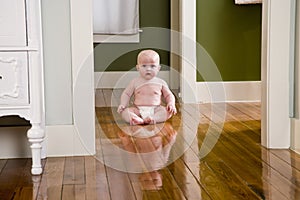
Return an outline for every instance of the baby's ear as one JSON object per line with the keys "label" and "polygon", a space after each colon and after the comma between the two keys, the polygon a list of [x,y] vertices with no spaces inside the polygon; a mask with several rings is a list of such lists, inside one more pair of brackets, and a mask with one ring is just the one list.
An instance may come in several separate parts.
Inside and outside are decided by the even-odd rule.
{"label": "baby's ear", "polygon": [[139,69],[139,65],[137,63],[136,68],[138,71]]}

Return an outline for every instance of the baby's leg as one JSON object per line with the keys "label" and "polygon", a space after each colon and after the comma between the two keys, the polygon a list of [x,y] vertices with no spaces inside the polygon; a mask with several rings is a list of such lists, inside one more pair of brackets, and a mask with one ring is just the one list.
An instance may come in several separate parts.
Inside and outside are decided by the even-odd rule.
{"label": "baby's leg", "polygon": [[123,119],[128,123],[130,123],[130,125],[134,125],[143,124],[144,122],[144,120],[140,117],[138,116],[139,112],[137,108],[133,107],[129,108],[126,108],[121,114]]}
{"label": "baby's leg", "polygon": [[171,115],[164,106],[160,106],[156,108],[155,107],[154,115],[152,119],[153,121],[153,123],[159,123],[164,122],[170,118],[171,116]]}

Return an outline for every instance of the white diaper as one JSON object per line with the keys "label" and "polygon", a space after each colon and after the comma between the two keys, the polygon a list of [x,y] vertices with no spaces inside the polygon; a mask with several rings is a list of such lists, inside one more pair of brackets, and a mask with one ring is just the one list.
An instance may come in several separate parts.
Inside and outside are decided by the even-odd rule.
{"label": "white diaper", "polygon": [[142,118],[144,119],[148,117],[153,117],[154,115],[154,111],[157,106],[138,106],[139,111]]}

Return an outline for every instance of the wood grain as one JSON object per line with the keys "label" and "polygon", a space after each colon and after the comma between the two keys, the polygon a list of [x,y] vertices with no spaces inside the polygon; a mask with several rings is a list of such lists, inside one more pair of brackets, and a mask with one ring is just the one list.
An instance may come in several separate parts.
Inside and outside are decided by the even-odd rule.
{"label": "wood grain", "polygon": [[[54,199],[76,199],[80,200],[99,199],[109,200],[114,199],[142,200],[187,199],[197,200],[202,199],[208,200],[221,199],[269,199],[274,200],[293,199],[300,199],[300,155],[287,149],[269,150],[260,145],[260,104],[256,102],[252,103],[244,103],[238,102],[225,104],[181,104],[177,101],[178,114],[167,121],[169,128],[160,129],[157,139],[147,138],[140,140],[122,132],[124,127],[131,128],[115,113],[122,90],[97,90],[98,103],[96,109],[96,143],[97,153],[93,156],[76,156],[57,158],[48,158],[43,161],[44,173],[40,176],[34,176],[30,175],[31,159],[6,159],[0,160],[0,199]],[[167,162],[158,169],[152,170],[146,169],[142,172],[132,173],[105,165],[108,160],[114,159],[125,163],[130,161],[123,157],[119,151],[123,149],[135,153],[137,157],[141,156],[145,153],[157,150],[161,146],[161,156],[153,157],[149,160],[141,159],[142,164],[148,163]],[[169,134],[173,133],[173,141],[168,151],[163,151],[166,144],[172,141]],[[127,142],[132,141],[132,148],[125,148]],[[118,150],[111,151],[112,144]]]}

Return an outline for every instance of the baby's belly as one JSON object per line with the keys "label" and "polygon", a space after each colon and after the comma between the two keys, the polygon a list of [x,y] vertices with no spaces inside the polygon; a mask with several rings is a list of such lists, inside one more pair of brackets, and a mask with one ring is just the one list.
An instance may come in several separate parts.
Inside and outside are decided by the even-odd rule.
{"label": "baby's belly", "polygon": [[152,96],[148,96],[142,95],[144,96],[137,96],[139,95],[135,96],[135,99],[134,104],[137,106],[149,106],[160,105],[161,101],[160,97],[155,96],[151,95]]}

